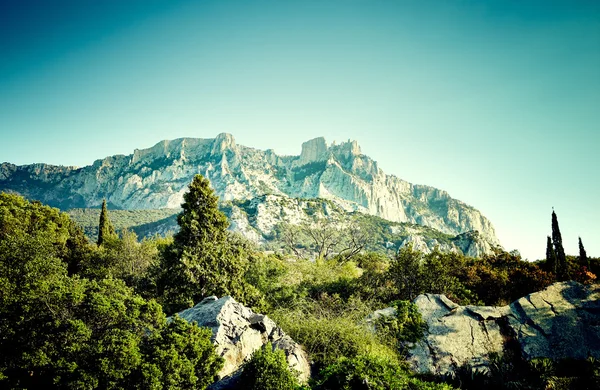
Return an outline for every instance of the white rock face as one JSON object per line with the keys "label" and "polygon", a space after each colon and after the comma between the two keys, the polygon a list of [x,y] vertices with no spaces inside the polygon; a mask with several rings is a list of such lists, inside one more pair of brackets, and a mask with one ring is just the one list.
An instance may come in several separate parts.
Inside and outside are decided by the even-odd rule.
{"label": "white rock face", "polygon": [[225,359],[224,365],[218,375],[223,380],[212,386],[211,389],[220,389],[229,388],[240,373],[241,365],[249,359],[254,352],[270,342],[274,348],[283,350],[290,367],[300,373],[300,380],[305,383],[310,376],[310,367],[306,352],[288,336],[270,319],[264,315],[255,313],[251,310],[228,296],[219,299],[213,296],[205,299],[192,308],[183,311],[177,314],[183,319],[211,329],[213,334],[211,339],[216,348],[216,353]]}
{"label": "white rock face", "polygon": [[[458,306],[443,295],[426,294],[418,296],[414,302],[428,326],[424,338],[409,348],[407,361],[415,372],[444,375],[453,373],[461,366],[467,364],[474,368],[485,371],[489,365],[491,354],[504,354],[507,348],[516,348],[526,360],[541,357],[555,359],[586,359],[589,355],[600,359],[600,333],[598,326],[600,319],[600,285],[586,286],[573,281],[556,283],[541,291],[530,294],[504,307]],[[395,315],[394,311],[389,308],[374,313],[373,317],[384,315]],[[507,345],[510,340],[516,340],[516,344]]]}
{"label": "white rock face", "polygon": [[221,200],[248,200],[270,194],[293,198],[327,198],[348,211],[358,211],[374,215],[396,222],[407,222],[432,227],[444,233],[455,235],[476,230],[484,240],[492,245],[499,245],[492,224],[474,208],[452,198],[444,191],[431,187],[411,184],[392,175],[385,174],[372,159],[362,154],[356,140],[328,146],[323,137],[304,142],[300,156],[278,156],[272,150],[262,151],[236,144],[231,134],[220,134],[214,139],[200,139],[186,138],[162,141],[149,149],[137,150],[130,156],[118,155],[95,161],[93,165],[81,168],[52,166],[41,164],[18,166],[6,163],[0,165],[0,190],[10,190],[59,208],[92,207],[100,205],[103,198],[116,207],[127,209],[175,208],[182,203],[184,194],[194,175],[199,173],[208,178]]}
{"label": "white rock face", "polygon": [[300,157],[297,162],[297,166],[301,166],[309,163],[314,162],[320,161],[327,158],[327,145],[325,139],[322,137],[321,137],[302,143],[302,149]]}

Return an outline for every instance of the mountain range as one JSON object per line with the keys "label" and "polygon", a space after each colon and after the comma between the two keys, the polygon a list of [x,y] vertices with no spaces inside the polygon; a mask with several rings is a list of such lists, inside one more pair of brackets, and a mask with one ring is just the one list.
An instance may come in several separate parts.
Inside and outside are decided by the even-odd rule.
{"label": "mountain range", "polygon": [[[411,242],[423,251],[438,246],[476,256],[489,251],[500,244],[490,221],[473,207],[453,198],[445,191],[428,186],[412,184],[383,171],[373,159],[363,154],[356,140],[328,145],[322,137],[303,142],[300,156],[280,156],[271,149],[264,151],[236,144],[233,135],[223,133],[212,139],[184,138],[162,141],[147,149],[137,149],[130,155],[109,156],[85,167],[57,166],[45,164],[17,165],[6,163],[0,164],[0,191],[14,192],[64,210],[79,208],[97,208],[105,198],[111,209],[126,210],[178,209],[183,200],[183,195],[195,174],[201,174],[209,179],[232,223],[232,229],[259,243],[268,242],[276,225],[283,222],[293,224],[342,215],[361,215],[377,217],[386,222],[391,233],[402,231],[397,246]],[[444,241],[430,231],[437,231],[456,240]],[[462,241],[463,245],[445,244]]]}

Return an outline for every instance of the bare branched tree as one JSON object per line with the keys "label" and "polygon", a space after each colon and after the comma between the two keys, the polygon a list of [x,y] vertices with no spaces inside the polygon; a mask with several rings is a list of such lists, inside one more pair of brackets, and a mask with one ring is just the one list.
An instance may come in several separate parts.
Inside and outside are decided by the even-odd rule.
{"label": "bare branched tree", "polygon": [[338,252],[338,255],[343,262],[347,261],[364,250],[367,245],[372,241],[372,236],[367,230],[363,229],[358,226],[353,224],[344,229],[342,233],[341,248]]}
{"label": "bare branched tree", "polygon": [[283,223],[279,225],[279,237],[285,246],[295,254],[299,258],[305,258],[305,254],[303,249],[299,244],[304,241],[303,239],[304,233],[299,226]]}

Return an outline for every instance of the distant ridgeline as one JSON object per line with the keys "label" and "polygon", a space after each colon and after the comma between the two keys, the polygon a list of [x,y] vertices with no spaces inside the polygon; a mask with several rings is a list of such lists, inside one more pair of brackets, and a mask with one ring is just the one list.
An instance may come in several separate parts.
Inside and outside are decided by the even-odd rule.
{"label": "distant ridgeline", "polygon": [[278,241],[280,228],[286,225],[311,224],[325,218],[337,227],[359,222],[358,226],[373,231],[373,247],[394,250],[410,242],[418,249],[428,251],[438,246],[443,250],[459,250],[468,255],[480,255],[500,245],[490,221],[474,208],[449,196],[445,191],[422,185],[414,185],[382,171],[374,160],[362,154],[356,140],[327,146],[324,138],[317,138],[303,143],[300,156],[279,156],[271,149],[264,151],[236,144],[231,134],[220,134],[214,139],[185,138],[161,141],[150,149],[136,150],[131,156],[118,155],[95,161],[92,165],[80,168],[37,164],[18,166],[8,163],[0,164],[0,191],[14,192],[64,210],[69,210],[72,217],[85,226],[88,236],[94,237],[99,205],[106,199],[117,228],[131,228],[140,235],[164,234],[177,228],[175,216],[192,177],[198,173],[208,178],[221,200],[221,207],[229,216],[232,230],[239,231],[251,240],[274,248],[283,244]]}

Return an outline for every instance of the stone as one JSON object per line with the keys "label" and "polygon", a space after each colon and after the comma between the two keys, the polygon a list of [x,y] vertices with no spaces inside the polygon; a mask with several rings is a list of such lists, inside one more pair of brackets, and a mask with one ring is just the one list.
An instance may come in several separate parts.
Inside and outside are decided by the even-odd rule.
{"label": "stone", "polygon": [[283,349],[290,367],[299,372],[299,377],[302,382],[306,382],[310,376],[310,367],[307,354],[298,344],[287,335],[266,315],[255,313],[250,309],[237,302],[230,295],[218,299],[213,295],[204,299],[194,307],[178,313],[180,317],[190,322],[196,322],[199,326],[211,328],[212,334],[212,341],[216,348],[216,353],[225,359],[224,365],[218,375],[220,379],[211,389],[225,389],[234,387],[241,371],[242,364],[251,358],[253,353],[264,345],[270,342],[273,348]]}
{"label": "stone", "polygon": [[600,285],[585,286],[573,281],[554,284],[541,291],[530,294],[514,302],[510,305],[501,307],[460,306],[450,301],[443,295],[426,294],[418,296],[414,301],[428,326],[424,338],[410,347],[407,360],[414,371],[421,373],[433,373],[439,375],[451,375],[460,366],[467,365],[485,372],[490,362],[490,355],[495,354],[502,355],[506,350],[508,340],[517,340],[522,357],[528,360],[539,357],[545,357],[553,359],[584,359],[590,356],[600,359]]}

